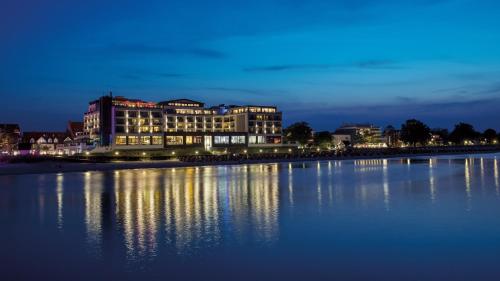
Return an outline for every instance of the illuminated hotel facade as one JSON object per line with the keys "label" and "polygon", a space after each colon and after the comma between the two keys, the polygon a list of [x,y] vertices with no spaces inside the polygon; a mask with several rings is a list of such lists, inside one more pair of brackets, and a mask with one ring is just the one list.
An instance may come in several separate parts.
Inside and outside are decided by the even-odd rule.
{"label": "illuminated hotel facade", "polygon": [[114,149],[154,149],[184,147],[199,147],[208,150],[215,148],[242,147],[274,147],[282,145],[282,113],[273,106],[223,106],[206,108],[203,103],[186,99],[171,100],[157,103],[121,97],[104,96],[89,103],[88,109],[84,116],[84,134],[91,142],[101,147],[110,147]]}

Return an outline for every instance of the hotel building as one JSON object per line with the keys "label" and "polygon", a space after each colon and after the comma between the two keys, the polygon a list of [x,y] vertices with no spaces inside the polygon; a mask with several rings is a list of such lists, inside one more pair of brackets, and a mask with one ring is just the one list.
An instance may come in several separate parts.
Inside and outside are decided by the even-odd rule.
{"label": "hotel building", "polygon": [[88,110],[84,115],[84,133],[86,137],[100,147],[106,147],[114,149],[154,149],[180,147],[199,147],[206,150],[214,148],[279,146],[282,142],[282,115],[274,106],[223,106],[206,108],[204,103],[186,99],[169,100],[157,103],[128,99],[121,97],[104,96],[90,103]]}

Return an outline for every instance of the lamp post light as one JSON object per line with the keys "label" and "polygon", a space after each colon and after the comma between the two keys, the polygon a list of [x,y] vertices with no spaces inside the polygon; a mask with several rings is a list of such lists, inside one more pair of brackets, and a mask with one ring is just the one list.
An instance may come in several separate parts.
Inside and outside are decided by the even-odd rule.
{"label": "lamp post light", "polygon": [[116,156],[118,156],[120,154],[117,150],[114,154]]}

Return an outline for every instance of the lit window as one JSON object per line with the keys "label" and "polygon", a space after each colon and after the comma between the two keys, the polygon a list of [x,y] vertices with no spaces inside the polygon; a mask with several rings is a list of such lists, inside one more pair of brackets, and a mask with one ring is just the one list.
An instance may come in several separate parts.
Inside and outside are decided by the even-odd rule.
{"label": "lit window", "polygon": [[144,145],[150,145],[151,143],[151,141],[150,136],[141,136],[141,144]]}
{"label": "lit window", "polygon": [[215,136],[214,139],[214,143],[217,144],[229,144],[229,136]]}
{"label": "lit window", "polygon": [[183,137],[181,136],[166,136],[166,144],[169,145],[183,145]]}
{"label": "lit window", "polygon": [[128,144],[131,145],[137,145],[139,144],[139,140],[138,136],[128,136]]}
{"label": "lit window", "polygon": [[115,144],[118,145],[126,145],[126,136],[117,136],[115,139]]}
{"label": "lit window", "polygon": [[234,144],[245,144],[245,136],[232,136],[231,139],[231,143]]}
{"label": "lit window", "polygon": [[189,145],[193,143],[193,140],[192,136],[186,136],[186,142],[185,140],[186,145]]}
{"label": "lit window", "polygon": [[250,136],[249,139],[249,143],[251,144],[255,144],[256,142],[256,136]]}
{"label": "lit window", "polygon": [[163,137],[161,136],[153,136],[152,139],[152,144],[155,145],[161,145],[163,142],[162,143]]}

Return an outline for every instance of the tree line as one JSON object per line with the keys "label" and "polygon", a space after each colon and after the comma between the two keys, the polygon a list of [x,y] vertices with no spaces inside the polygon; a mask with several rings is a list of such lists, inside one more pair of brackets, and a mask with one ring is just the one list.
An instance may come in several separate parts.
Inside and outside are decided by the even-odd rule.
{"label": "tree line", "polygon": [[[424,146],[437,143],[445,145],[451,144],[453,145],[476,144],[496,144],[500,139],[499,134],[493,129],[488,129],[483,132],[478,131],[470,124],[462,122],[455,125],[454,129],[450,132],[446,129],[437,128],[433,129],[421,121],[414,119],[410,119],[401,125],[399,130],[391,126],[387,126],[383,132],[384,137],[391,137],[393,141],[406,145],[413,146]],[[306,122],[297,122],[284,129],[284,133],[285,141],[298,143],[303,146],[311,144],[321,147],[326,147],[331,145],[332,141],[332,133],[327,131],[314,132],[311,126]],[[355,142],[360,140],[352,140]]]}

